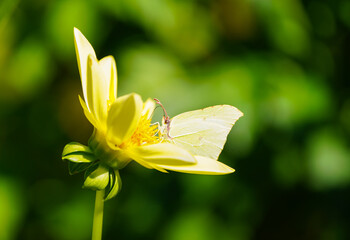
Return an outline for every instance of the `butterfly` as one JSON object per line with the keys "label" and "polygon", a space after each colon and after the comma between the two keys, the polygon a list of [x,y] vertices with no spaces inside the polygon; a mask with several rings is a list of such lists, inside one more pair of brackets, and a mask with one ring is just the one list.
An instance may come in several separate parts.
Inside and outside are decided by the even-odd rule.
{"label": "butterfly", "polygon": [[163,109],[165,114],[163,118],[162,125],[160,128],[160,135],[163,140],[172,142],[184,148],[194,155],[203,156],[215,160],[217,160],[227,139],[227,137],[232,127],[239,118],[243,116],[243,113],[235,107],[228,105],[218,105],[209,107],[202,109],[182,113],[170,119],[163,106],[158,99],[155,99],[156,103],[160,105]]}

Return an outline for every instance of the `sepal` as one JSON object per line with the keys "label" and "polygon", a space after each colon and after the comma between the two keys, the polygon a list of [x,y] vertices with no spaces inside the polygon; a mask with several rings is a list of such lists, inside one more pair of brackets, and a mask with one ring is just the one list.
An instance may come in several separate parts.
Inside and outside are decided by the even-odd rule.
{"label": "sepal", "polygon": [[105,201],[106,201],[116,196],[121,189],[122,184],[120,176],[118,170],[113,170],[115,169],[110,168],[109,173],[109,183],[105,190]]}
{"label": "sepal", "polygon": [[85,180],[83,186],[83,188],[85,188],[93,190],[102,190],[106,188],[109,182],[109,169],[102,164],[97,163],[91,166],[86,170],[85,175]]}
{"label": "sepal", "polygon": [[79,163],[68,161],[68,170],[70,175],[72,175],[83,172],[84,171],[90,167],[93,163]]}
{"label": "sepal", "polygon": [[67,144],[64,148],[62,154],[62,158],[63,160],[67,160],[76,163],[89,163],[93,162],[97,159],[89,147],[81,144],[79,143],[74,142]]}
{"label": "sepal", "polygon": [[76,152],[84,152],[93,154],[93,153],[89,147],[84,145],[77,142],[70,142],[72,143],[68,143],[64,148],[62,155],[62,157]]}

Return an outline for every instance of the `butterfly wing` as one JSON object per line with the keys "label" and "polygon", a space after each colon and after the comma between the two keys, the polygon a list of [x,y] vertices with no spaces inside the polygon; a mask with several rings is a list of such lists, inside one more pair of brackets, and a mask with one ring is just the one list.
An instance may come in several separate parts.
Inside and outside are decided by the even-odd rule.
{"label": "butterfly wing", "polygon": [[204,156],[216,160],[221,152],[226,141],[228,133],[229,133],[233,125],[243,114],[235,107],[227,105],[219,105],[197,110],[183,113],[172,118],[168,130],[168,138],[176,144],[186,149],[194,155]]}

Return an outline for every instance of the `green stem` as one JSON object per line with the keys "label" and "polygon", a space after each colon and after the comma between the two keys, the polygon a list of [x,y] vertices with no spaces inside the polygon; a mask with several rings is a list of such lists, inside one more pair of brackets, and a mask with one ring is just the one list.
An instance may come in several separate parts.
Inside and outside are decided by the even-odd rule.
{"label": "green stem", "polygon": [[101,240],[102,238],[102,233],[103,217],[104,199],[105,191],[103,190],[99,191],[96,191],[95,205],[94,214],[93,224],[92,235],[92,240]]}

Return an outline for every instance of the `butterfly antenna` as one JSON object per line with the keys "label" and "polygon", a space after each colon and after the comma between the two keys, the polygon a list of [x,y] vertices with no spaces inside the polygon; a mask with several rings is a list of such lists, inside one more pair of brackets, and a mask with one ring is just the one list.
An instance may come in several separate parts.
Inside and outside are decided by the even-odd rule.
{"label": "butterfly antenna", "polygon": [[165,116],[165,123],[168,123],[170,119],[164,107],[160,101],[156,98],[154,98],[154,99],[159,106],[161,106],[162,110],[163,109]]}

